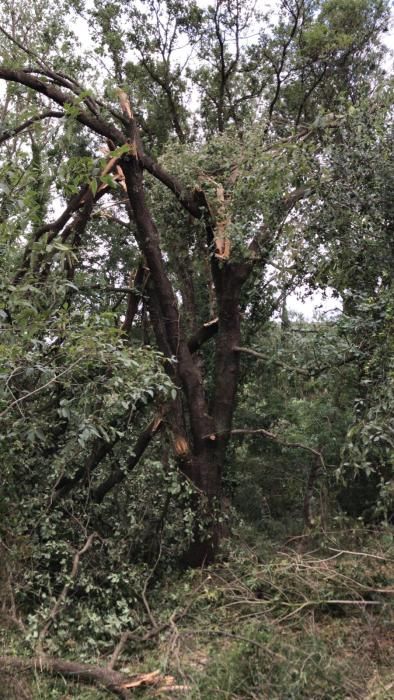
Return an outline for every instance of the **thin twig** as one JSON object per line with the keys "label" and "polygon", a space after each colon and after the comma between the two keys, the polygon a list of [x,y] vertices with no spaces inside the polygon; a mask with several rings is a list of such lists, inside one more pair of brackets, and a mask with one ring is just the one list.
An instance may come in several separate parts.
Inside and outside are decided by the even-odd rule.
{"label": "thin twig", "polygon": [[12,138],[37,122],[52,117],[62,118],[66,113],[54,110],[47,110],[47,111],[32,117],[24,122],[18,126],[12,129],[4,131],[0,136],[0,144],[4,143],[8,139]]}
{"label": "thin twig", "polygon": [[84,358],[80,357],[75,361],[68,367],[62,371],[43,385],[21,397],[19,399],[15,399],[1,414],[0,412],[0,418],[4,416],[12,407],[24,401],[43,390],[56,381],[62,376],[68,372],[80,362]]}
{"label": "thin twig", "polygon": [[365,552],[361,552],[346,550],[341,550],[330,547],[328,547],[329,550],[338,553],[338,556],[342,554],[350,554],[352,555],[368,557],[384,561],[394,561],[384,556],[375,555],[370,553]]}
{"label": "thin twig", "polygon": [[250,638],[246,636],[240,635],[233,633],[227,632],[223,630],[201,630],[195,628],[191,629],[183,629],[181,633],[196,635],[216,636],[220,636],[237,640],[245,642],[252,645],[266,653],[268,652],[271,656],[277,657],[285,661],[285,657],[278,653],[273,651],[265,644],[261,644],[255,640]]}
{"label": "thin twig", "polygon": [[290,442],[283,440],[275,434],[267,430],[261,428],[257,429],[248,429],[232,429],[230,434],[235,435],[237,434],[242,435],[252,435],[254,434],[259,435],[259,434],[264,436],[271,440],[275,441],[285,447],[292,448],[302,449],[309,452],[317,457],[319,460],[322,468],[325,470],[325,462],[322,453],[318,450],[298,442]]}
{"label": "thin twig", "polygon": [[160,539],[159,552],[153,567],[150,572],[144,583],[141,595],[142,600],[144,605],[150,621],[154,630],[158,627],[157,623],[154,617],[147,599],[147,592],[148,586],[156,570],[161,558],[162,550],[162,539]]}
{"label": "thin twig", "polygon": [[264,354],[249,348],[238,346],[234,346],[233,351],[238,352],[244,353],[269,362],[273,362],[277,365],[291,371],[307,376],[311,373],[305,368],[291,366],[281,361],[268,356]]}
{"label": "thin twig", "polygon": [[[275,365],[294,373],[300,374],[311,379],[316,378],[328,371],[334,370],[358,360],[358,355],[350,355],[347,357],[343,358],[334,364],[324,365],[320,367],[314,367],[306,368],[289,365],[281,360],[274,358],[247,347],[236,346],[232,347],[235,352],[239,352],[253,356],[268,363],[272,363]],[[298,329],[290,329],[297,331]]]}
{"label": "thin twig", "polygon": [[82,548],[75,554],[68,582],[64,586],[52,609],[49,614],[45,623],[38,636],[36,647],[39,653],[42,653],[42,644],[50,628],[60,611],[65,602],[72,584],[77,575],[80,561],[80,559],[91,547],[94,539],[99,536],[94,531],[87,539]]}
{"label": "thin twig", "polygon": [[306,601],[300,605],[297,603],[284,603],[284,607],[292,607],[296,605],[296,609],[289,613],[279,619],[280,622],[287,620],[296,615],[302,610],[308,607],[314,606],[325,605],[354,605],[359,607],[362,606],[377,606],[384,605],[383,601],[368,601],[363,599],[357,600],[348,600],[334,599],[326,600],[310,600]]}
{"label": "thin twig", "polygon": [[138,647],[157,636],[171,627],[177,622],[186,616],[197,599],[196,595],[206,583],[206,578],[196,588],[193,592],[191,599],[181,611],[173,613],[167,621],[157,626],[150,630],[144,635],[141,638],[136,635],[135,631],[127,630],[123,632],[114,650],[108,666],[112,670],[115,666],[127,642],[131,640],[135,641]]}

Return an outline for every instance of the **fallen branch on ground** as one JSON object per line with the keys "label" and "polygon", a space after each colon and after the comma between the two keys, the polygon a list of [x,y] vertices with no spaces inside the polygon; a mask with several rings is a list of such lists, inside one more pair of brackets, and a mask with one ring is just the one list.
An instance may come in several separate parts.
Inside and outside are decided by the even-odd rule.
{"label": "fallen branch on ground", "polygon": [[11,656],[0,656],[0,668],[21,671],[30,671],[47,673],[51,675],[60,675],[73,680],[103,688],[107,690],[123,700],[129,700],[131,696],[130,690],[147,686],[157,686],[157,690],[166,689],[174,685],[175,679],[171,676],[165,676],[158,671],[142,674],[127,675],[113,670],[107,667],[101,667],[97,665],[85,664],[47,656],[38,656],[31,658],[23,658]]}

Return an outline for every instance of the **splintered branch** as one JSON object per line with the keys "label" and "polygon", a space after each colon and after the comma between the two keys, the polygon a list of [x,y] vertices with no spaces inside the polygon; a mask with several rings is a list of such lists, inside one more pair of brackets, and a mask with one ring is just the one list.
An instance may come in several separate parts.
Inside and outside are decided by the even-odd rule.
{"label": "splintered branch", "polygon": [[[88,127],[95,133],[111,141],[115,147],[123,145],[127,142],[127,136],[114,125],[107,121],[98,114],[83,109],[80,102],[76,98],[75,93],[66,92],[53,83],[42,80],[34,75],[21,70],[15,70],[5,66],[0,66],[0,79],[21,84],[47,97],[56,103],[63,107],[71,104],[78,108],[78,113],[75,118],[82,124]],[[188,189],[171,173],[150,156],[140,151],[138,155],[141,165],[154,177],[171,190],[181,204],[194,218],[199,219],[203,218],[205,205],[194,191]],[[125,125],[127,114],[121,115],[113,115]],[[71,91],[71,85],[67,88]]]}
{"label": "splintered branch", "polygon": [[0,666],[4,669],[12,669],[16,671],[25,672],[30,670],[36,672],[43,672],[52,675],[59,675],[80,682],[104,688],[123,700],[129,700],[130,696],[130,692],[122,686],[129,679],[123,674],[103,667],[87,664],[83,664],[47,656],[38,656],[31,658],[21,658],[10,656],[4,656],[0,657]]}
{"label": "splintered branch", "polygon": [[133,120],[133,113],[131,107],[130,101],[127,94],[123,90],[119,89],[117,90],[120,104],[123,114],[127,119],[128,120]]}

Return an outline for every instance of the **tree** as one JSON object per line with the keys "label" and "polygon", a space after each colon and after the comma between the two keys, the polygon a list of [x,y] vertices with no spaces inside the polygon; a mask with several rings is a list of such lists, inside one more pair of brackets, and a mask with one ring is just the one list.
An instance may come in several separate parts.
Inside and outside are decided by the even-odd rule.
{"label": "tree", "polygon": [[[72,32],[67,28],[60,48],[50,46],[62,18],[54,8],[49,15],[38,4],[22,11],[40,14],[41,23],[33,39],[24,21],[17,30],[12,13],[5,10],[1,78],[7,84],[3,108],[6,119],[0,141],[4,145],[3,234],[6,240],[4,325],[7,368],[4,413],[13,428],[27,417],[22,408],[28,405],[32,444],[42,440],[41,456],[49,462],[62,455],[62,469],[52,475],[49,495],[51,507],[88,485],[88,498],[97,503],[127,478],[159,431],[173,461],[199,497],[204,527],[196,527],[186,560],[198,565],[213,558],[220,537],[219,512],[226,455],[232,432],[242,353],[242,319],[272,313],[276,303],[267,280],[269,262],[288,261],[291,273],[279,279],[282,296],[310,274],[300,248],[313,215],[324,210],[325,159],[329,159],[330,133],[337,134],[346,115],[379,77],[380,33],[387,23],[387,7],[379,0],[282,1],[273,24],[246,2],[219,0],[204,10],[194,2],[150,1],[144,4],[100,1],[87,15],[104,62],[93,63],[71,55]],[[25,450],[23,441],[10,462],[19,465]],[[28,462],[35,476],[38,466],[33,449]],[[147,426],[140,419],[151,405],[153,410]],[[247,34],[252,21],[259,27],[256,37]],[[81,11],[77,3],[63,7],[63,12]],[[85,433],[77,433],[82,414],[86,419]],[[79,405],[74,417],[68,406]],[[130,424],[135,438],[130,449]]]}

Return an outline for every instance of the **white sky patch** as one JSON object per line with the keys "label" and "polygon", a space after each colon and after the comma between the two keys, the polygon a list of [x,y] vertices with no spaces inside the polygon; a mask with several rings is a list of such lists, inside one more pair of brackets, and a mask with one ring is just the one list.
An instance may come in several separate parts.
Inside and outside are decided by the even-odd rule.
{"label": "white sky patch", "polygon": [[[305,287],[301,287],[287,297],[287,306],[289,311],[301,315],[305,320],[310,321],[322,315],[334,315],[342,312],[342,300],[337,297],[333,297],[330,289],[312,292]],[[80,16],[77,20],[74,29],[84,49],[93,50],[93,44],[90,38],[90,31],[88,22]],[[383,43],[389,49],[389,53],[384,62],[384,68],[389,72],[393,62],[394,42],[394,22],[392,22],[388,32],[383,35]],[[262,0],[256,0],[256,10],[271,13],[271,19],[277,14],[278,2]],[[177,62],[182,65],[188,58],[190,51],[190,47],[187,43],[184,47],[180,46],[176,56]],[[206,8],[212,4],[212,0],[198,0],[199,7]],[[248,37],[255,27],[251,26],[244,43],[248,43]],[[197,108],[198,101],[197,96],[192,97],[192,102]],[[87,2],[87,6],[92,4]]]}
{"label": "white sky patch", "polygon": [[336,316],[342,312],[342,299],[337,296],[333,296],[333,291],[329,288],[325,290],[316,290],[311,293],[306,287],[301,287],[286,298],[287,310],[291,313],[295,313],[302,316],[306,321],[318,320],[322,315],[327,319]]}

